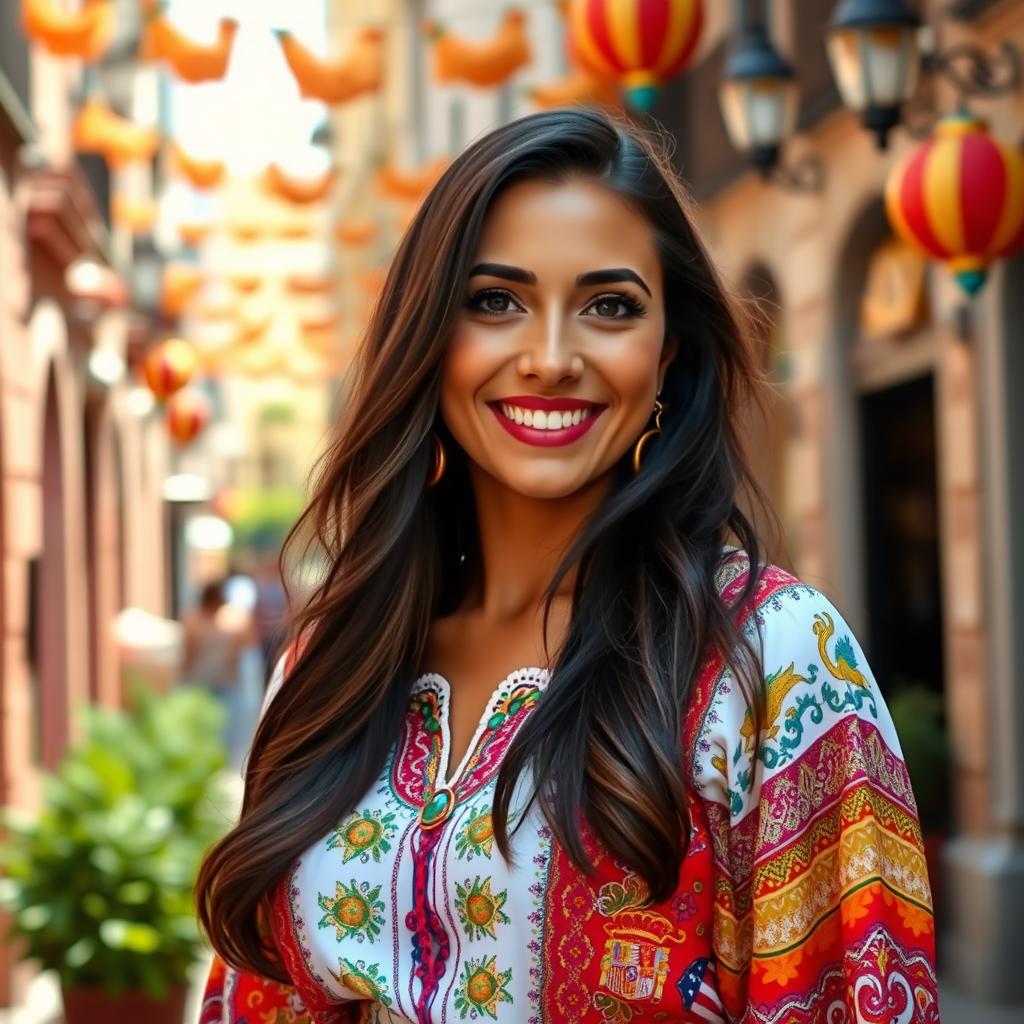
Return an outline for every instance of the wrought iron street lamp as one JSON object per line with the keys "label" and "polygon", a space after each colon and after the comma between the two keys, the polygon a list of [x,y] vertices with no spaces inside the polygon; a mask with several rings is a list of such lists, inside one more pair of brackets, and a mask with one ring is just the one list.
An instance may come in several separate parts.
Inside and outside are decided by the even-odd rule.
{"label": "wrought iron street lamp", "polygon": [[763,178],[795,190],[814,190],[821,184],[818,170],[807,160],[791,168],[780,165],[780,147],[795,130],[799,104],[798,88],[793,70],[773,46],[762,18],[750,16],[740,7],[741,23],[733,36],[719,88],[719,99],[723,118],[730,141],[737,150],[746,153]]}
{"label": "wrought iron street lamp", "polygon": [[879,149],[886,148],[889,131],[900,122],[902,105],[914,95],[921,63],[917,34],[921,19],[900,0],[842,0],[836,8],[828,33],[827,50],[833,74],[844,103],[849,108],[860,113],[865,127],[874,132]]}

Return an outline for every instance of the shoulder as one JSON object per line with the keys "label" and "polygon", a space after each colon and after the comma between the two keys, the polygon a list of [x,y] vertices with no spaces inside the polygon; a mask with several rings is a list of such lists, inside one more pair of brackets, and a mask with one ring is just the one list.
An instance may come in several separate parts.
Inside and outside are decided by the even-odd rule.
{"label": "shoulder", "polygon": [[760,708],[756,708],[726,665],[717,665],[698,699],[692,766],[694,784],[705,798],[728,805],[733,815],[745,813],[758,791],[756,783],[792,767],[800,759],[827,756],[835,744],[860,747],[868,736],[878,749],[899,752],[898,741],[862,647],[842,612],[825,593],[773,565],[764,565],[753,596],[742,611],[743,631],[751,640],[759,657]]}

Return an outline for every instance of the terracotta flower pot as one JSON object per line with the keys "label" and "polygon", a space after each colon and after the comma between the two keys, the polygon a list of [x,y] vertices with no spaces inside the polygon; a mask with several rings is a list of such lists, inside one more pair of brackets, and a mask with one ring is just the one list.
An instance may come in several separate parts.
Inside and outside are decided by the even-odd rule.
{"label": "terracotta flower pot", "polygon": [[119,995],[113,995],[101,989],[81,988],[62,990],[65,1024],[109,1024],[116,1021],[136,1021],[148,1024],[182,1024],[187,990],[186,984],[174,987],[164,999],[157,999],[140,992],[130,992]]}

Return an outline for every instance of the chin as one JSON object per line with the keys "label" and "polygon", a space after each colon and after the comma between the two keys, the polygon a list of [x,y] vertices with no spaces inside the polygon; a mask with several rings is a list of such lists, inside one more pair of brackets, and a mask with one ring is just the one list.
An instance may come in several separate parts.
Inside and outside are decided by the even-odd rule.
{"label": "chin", "polygon": [[556,500],[571,496],[594,482],[590,477],[580,474],[557,471],[553,472],[523,472],[500,476],[502,483],[512,491],[525,497],[546,500]]}

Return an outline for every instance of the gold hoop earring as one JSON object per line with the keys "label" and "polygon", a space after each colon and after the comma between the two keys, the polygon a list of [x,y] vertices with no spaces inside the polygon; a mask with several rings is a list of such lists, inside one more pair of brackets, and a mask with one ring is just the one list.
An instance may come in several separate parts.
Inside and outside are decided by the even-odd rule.
{"label": "gold hoop earring", "polygon": [[655,424],[653,428],[644,432],[635,444],[633,451],[633,470],[635,475],[639,473],[641,464],[642,453],[647,443],[654,437],[661,432],[661,419],[664,407],[660,400],[656,399],[654,407]]}
{"label": "gold hoop earring", "polygon": [[445,472],[447,460],[445,450],[441,441],[437,434],[432,431],[432,435],[434,450],[434,464],[430,475],[426,482],[427,489],[434,487],[440,480]]}

